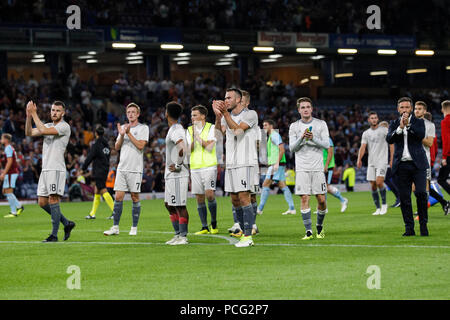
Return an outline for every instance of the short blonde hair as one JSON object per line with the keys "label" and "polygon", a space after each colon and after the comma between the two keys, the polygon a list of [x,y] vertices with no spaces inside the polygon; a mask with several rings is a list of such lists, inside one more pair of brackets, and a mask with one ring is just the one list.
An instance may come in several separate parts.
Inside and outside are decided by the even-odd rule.
{"label": "short blonde hair", "polygon": [[381,121],[379,124],[379,126],[382,126],[388,128],[389,126],[389,125],[387,121]]}
{"label": "short blonde hair", "polygon": [[8,133],[3,133],[1,136],[5,138],[10,142],[12,141],[12,135]]}
{"label": "short blonde hair", "polygon": [[450,108],[450,100],[446,100],[442,102],[441,105],[443,109],[447,109]]}
{"label": "short blonde hair", "polygon": [[137,109],[139,114],[140,114],[140,110],[141,111],[139,106],[136,104],[132,102],[133,103],[129,103],[126,107],[126,111],[127,110],[132,107],[136,108]]}

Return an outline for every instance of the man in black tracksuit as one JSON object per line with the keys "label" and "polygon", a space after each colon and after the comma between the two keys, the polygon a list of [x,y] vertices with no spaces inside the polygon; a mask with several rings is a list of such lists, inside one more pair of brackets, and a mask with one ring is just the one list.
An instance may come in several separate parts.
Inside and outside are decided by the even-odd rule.
{"label": "man in black tracksuit", "polygon": [[106,139],[103,137],[104,133],[104,128],[100,125],[98,125],[95,132],[96,140],[92,146],[81,169],[81,173],[86,171],[91,162],[93,162],[92,169],[92,177],[95,181],[95,194],[91,211],[85,219],[95,219],[95,214],[100,203],[101,195],[109,207],[113,212],[114,205],[114,201],[107,190],[106,185],[107,176],[109,171],[110,157],[110,148]]}

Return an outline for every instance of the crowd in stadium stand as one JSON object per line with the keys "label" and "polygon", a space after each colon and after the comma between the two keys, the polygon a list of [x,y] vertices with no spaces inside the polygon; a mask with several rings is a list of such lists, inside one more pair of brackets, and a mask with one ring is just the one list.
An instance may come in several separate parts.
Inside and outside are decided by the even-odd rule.
{"label": "crowd in stadium stand", "polygon": [[[212,100],[224,97],[226,88],[232,84],[227,84],[219,72],[214,79],[204,78],[201,74],[193,81],[174,81],[149,77],[145,80],[134,79],[125,73],[120,76],[111,87],[111,94],[107,97],[97,97],[96,92],[96,84],[92,79],[86,82],[80,80],[76,74],[72,73],[66,78],[60,77],[55,81],[50,81],[45,73],[41,79],[36,79],[31,75],[28,79],[11,77],[8,81],[0,84],[0,133],[12,133],[14,146],[20,159],[21,171],[16,191],[18,196],[24,198],[35,197],[38,178],[41,169],[42,141],[25,136],[25,109],[27,101],[32,98],[38,101],[39,117],[45,121],[49,120],[51,102],[55,99],[63,99],[67,105],[65,120],[70,124],[72,131],[66,157],[67,171],[69,184],[66,191],[70,192],[72,187],[84,182],[89,185],[89,175],[77,180],[79,170],[85,159],[89,148],[94,139],[94,129],[97,122],[105,126],[105,136],[110,142],[112,148],[111,159],[112,169],[117,163],[118,155],[113,147],[117,134],[116,121],[125,122],[125,106],[132,101],[138,103],[142,108],[140,121],[148,125],[150,130],[150,139],[145,149],[145,168],[142,192],[163,192],[165,141],[167,130],[164,106],[168,101],[176,100],[186,106],[181,121],[186,129],[190,122],[190,108],[197,104],[202,104],[208,107],[210,112],[208,120],[214,123],[214,117],[211,107]],[[241,87],[251,93],[251,107],[258,111],[260,128],[264,119],[274,119],[286,146],[288,167],[294,168],[294,159],[288,148],[288,136],[289,124],[298,119],[299,115],[295,106],[299,95],[298,88],[291,83],[285,84],[277,80],[264,79],[260,77],[250,77]],[[335,145],[337,180],[347,163],[355,163],[360,143],[361,134],[368,126],[366,121],[369,109],[355,103],[338,112],[332,108],[316,108],[315,117],[326,120],[329,127],[330,135]],[[423,99],[432,103],[449,94],[445,91],[432,90]],[[397,116],[394,109],[393,113],[382,116],[381,120],[389,121]],[[118,112],[114,112],[113,104],[119,107]],[[218,187],[224,182],[219,178]]]}
{"label": "crowd in stadium stand", "polygon": [[[366,12],[368,6],[372,5],[374,1],[294,0],[250,0],[246,1],[228,0],[209,1],[205,0],[195,0],[185,1],[181,0],[169,1],[154,0],[150,1],[139,0],[119,1],[93,1],[81,0],[77,1],[43,0],[12,0],[0,2],[3,23],[21,23],[25,21],[36,24],[56,24],[65,25],[67,17],[66,8],[74,3],[82,9],[82,23],[83,27],[100,26],[157,27],[195,28],[212,30],[231,29],[277,31],[342,33],[364,33],[369,31],[366,27],[366,21],[369,16]],[[391,0],[375,1],[380,6],[382,27],[378,32],[386,34],[394,34],[415,35],[419,40],[426,39],[432,40],[436,46],[441,46],[445,43],[444,39],[450,32],[450,24],[447,18],[450,13],[450,8],[444,0],[420,1]]]}

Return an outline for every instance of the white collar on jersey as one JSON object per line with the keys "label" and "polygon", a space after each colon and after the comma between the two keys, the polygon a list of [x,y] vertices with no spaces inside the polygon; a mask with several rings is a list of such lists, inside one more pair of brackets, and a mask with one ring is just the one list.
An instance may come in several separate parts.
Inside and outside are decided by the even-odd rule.
{"label": "white collar on jersey", "polygon": [[310,124],[314,119],[314,117],[311,117],[311,120],[308,122],[306,122],[301,119],[298,120],[304,124]]}
{"label": "white collar on jersey", "polygon": [[231,112],[231,115],[236,116],[240,115],[243,111],[247,111],[250,109],[247,108],[242,109],[238,114],[233,114],[233,112]]}

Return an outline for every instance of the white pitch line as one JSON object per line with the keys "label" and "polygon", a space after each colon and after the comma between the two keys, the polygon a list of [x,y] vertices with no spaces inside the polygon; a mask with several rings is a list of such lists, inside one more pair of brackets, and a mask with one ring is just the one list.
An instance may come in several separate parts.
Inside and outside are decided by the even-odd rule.
{"label": "white pitch line", "polygon": [[[256,243],[255,247],[262,246],[299,247],[328,247],[357,248],[411,248],[434,249],[450,249],[450,246],[446,246],[410,245],[381,245],[347,244],[305,244],[283,243],[272,244],[270,243]],[[165,245],[165,242],[101,242],[97,241],[91,242],[88,241],[84,242],[76,242],[72,241],[64,242],[56,242],[56,245],[61,244],[82,244],[117,245]],[[42,244],[42,241],[0,241],[0,244]],[[188,244],[195,245],[232,245],[231,240],[229,244],[219,243],[195,243],[191,242]],[[214,235],[208,235],[210,236],[214,236]],[[207,235],[203,235],[204,236],[209,236]]]}
{"label": "white pitch line", "polygon": [[[94,242],[90,242],[86,241],[87,242],[68,241],[66,242],[60,241],[48,245],[57,245],[80,244],[85,244],[89,245],[93,244],[104,245],[160,245],[169,246],[162,242]],[[0,241],[0,244],[44,244],[40,241]],[[195,243],[189,242],[189,244],[194,245],[227,245],[229,244],[222,243],[218,244],[208,243]]]}
{"label": "white pitch line", "polygon": [[[212,234],[196,235],[193,233],[188,233],[189,236],[210,237],[218,238],[226,240],[228,243],[233,245],[238,242],[239,242],[237,239],[221,235]],[[148,233],[167,234],[174,234],[174,232],[162,231],[142,230],[144,231],[137,231],[140,233]],[[76,230],[77,233],[81,231],[82,232],[97,233],[102,234],[103,232],[102,231],[92,230]],[[49,231],[47,230],[39,230],[43,232]]]}
{"label": "white pitch line", "polygon": [[[256,243],[255,246],[267,246],[290,247],[323,247],[362,248],[413,248],[436,249],[450,249],[450,246],[414,245],[381,245],[359,244],[322,244],[304,243],[300,244],[292,243]],[[94,244],[131,245],[135,244],[142,245],[165,245],[165,242],[101,242],[97,241],[91,242],[70,241],[68,242],[59,242],[57,243],[76,244]],[[202,243],[188,242],[192,245],[233,245],[239,241],[237,239],[221,235],[203,234],[205,235],[196,235],[193,233],[188,233],[189,236],[206,237],[211,237],[223,239],[229,242],[228,244],[222,243]],[[35,244],[42,243],[41,241],[0,241],[0,244]],[[138,232],[141,233],[168,234],[173,234],[173,231],[142,230]],[[102,233],[101,231],[91,230],[77,230],[77,232],[94,232]]]}
{"label": "white pitch line", "polygon": [[281,243],[277,244],[262,243],[257,246],[283,246],[306,247],[344,247],[349,248],[353,247],[372,248],[417,248],[438,249],[450,249],[450,246],[446,246],[414,245],[377,245],[355,244],[285,244]]}

